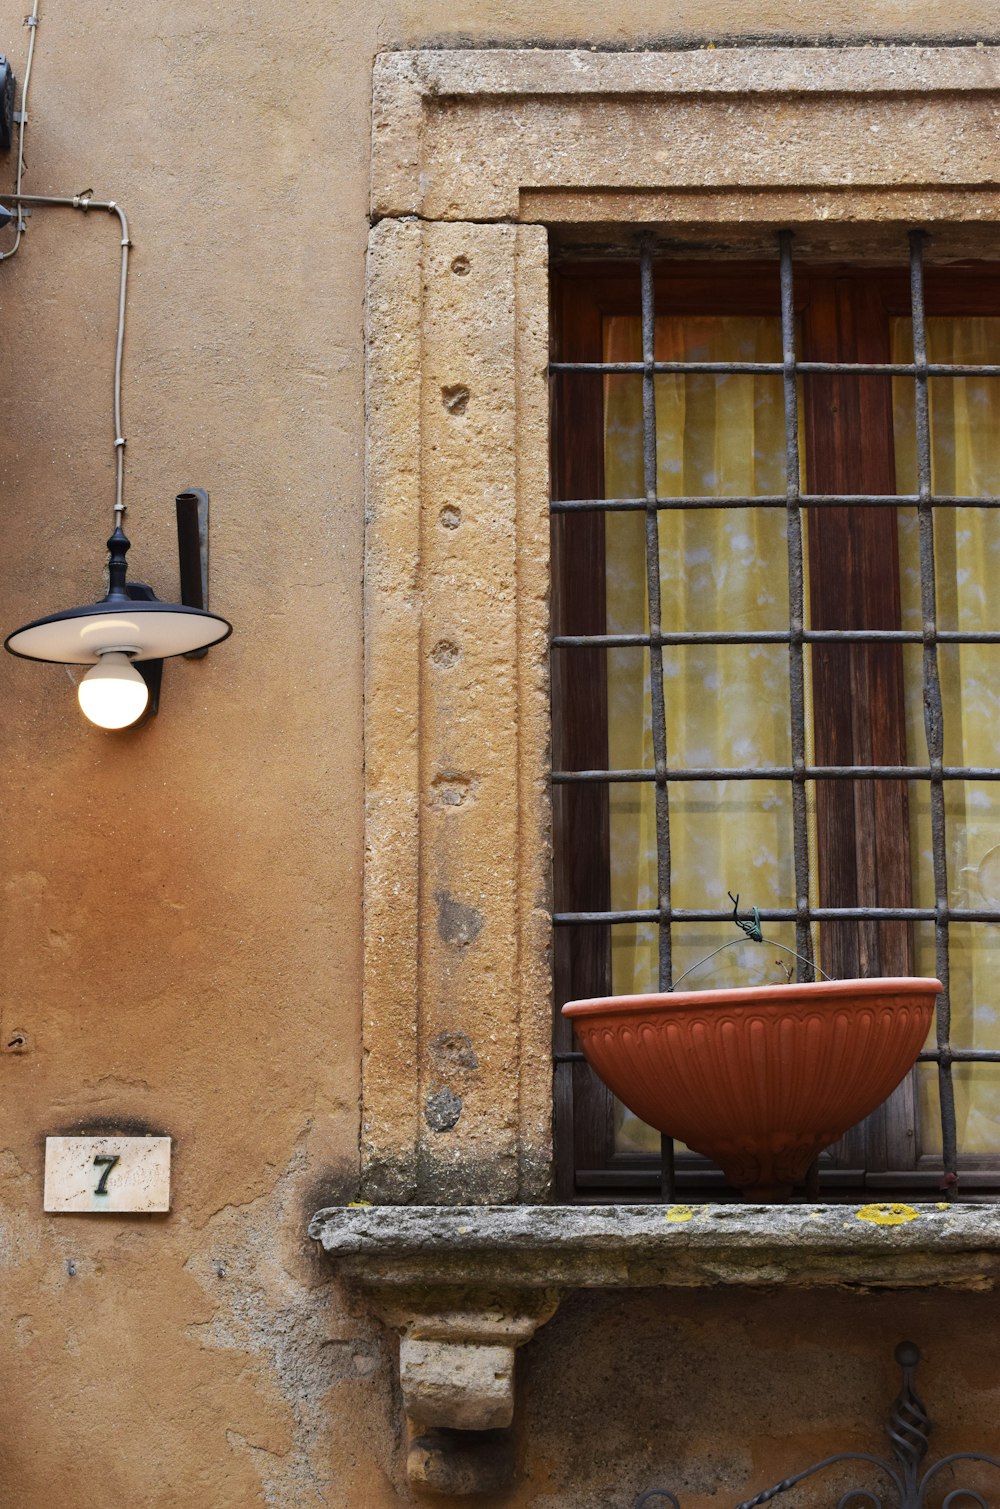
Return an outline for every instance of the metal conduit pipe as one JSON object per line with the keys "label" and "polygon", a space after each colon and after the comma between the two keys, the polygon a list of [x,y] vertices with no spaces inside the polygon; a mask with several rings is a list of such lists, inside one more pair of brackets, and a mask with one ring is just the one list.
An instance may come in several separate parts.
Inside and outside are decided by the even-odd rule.
{"label": "metal conduit pipe", "polygon": [[51,207],[68,208],[86,213],[92,210],[107,212],[117,217],[121,233],[121,258],[113,388],[113,418],[116,471],[114,514],[114,527],[119,527],[125,508],[123,496],[124,478],[124,451],[126,443],[122,425],[121,384],[124,341],[128,267],[128,257],[131,244],[127,217],[120,205],[114,200],[95,200],[87,194],[60,196],[13,194],[0,194],[0,203],[43,208]]}

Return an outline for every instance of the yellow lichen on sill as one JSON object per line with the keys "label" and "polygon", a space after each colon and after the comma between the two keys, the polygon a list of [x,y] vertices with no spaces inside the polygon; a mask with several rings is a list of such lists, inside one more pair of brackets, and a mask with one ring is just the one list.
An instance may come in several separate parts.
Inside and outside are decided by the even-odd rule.
{"label": "yellow lichen on sill", "polygon": [[860,1207],[856,1213],[857,1219],[881,1226],[896,1226],[905,1224],[918,1218],[919,1212],[910,1205],[899,1203],[873,1203]]}

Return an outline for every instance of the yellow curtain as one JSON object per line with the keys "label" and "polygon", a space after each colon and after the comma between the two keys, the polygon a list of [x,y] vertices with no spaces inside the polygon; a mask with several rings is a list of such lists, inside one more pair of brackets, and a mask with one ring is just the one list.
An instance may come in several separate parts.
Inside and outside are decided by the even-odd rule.
{"label": "yellow curtain", "polygon": [[[788,620],[785,518],[780,509],[661,512],[659,557],[663,629],[786,629]],[[784,441],[780,378],[698,375],[656,378],[658,493],[662,496],[775,494],[784,489]],[[670,785],[672,904],[679,908],[718,908],[738,889],[746,906],[788,905],[794,894],[790,792],[787,782],[704,781]],[[663,656],[669,764],[676,766],[759,766],[790,763],[787,651],[783,645],[672,647]],[[1000,494],[1000,383],[992,379],[931,380],[932,472],[937,493]],[[1000,512],[960,508],[937,512],[935,529],[939,621],[943,629],[989,627],[991,586],[1000,579]],[[941,647],[947,764],[995,764],[1000,711],[1000,647]],[[1000,907],[1000,787],[994,782],[947,786],[949,888],[952,905]],[[616,910],[656,906],[656,842],[653,786],[621,783],[610,788],[611,904]],[[953,1042],[959,1046],[1000,1047],[1000,1011],[994,1005],[1000,932],[992,925],[952,925]],[[666,317],[656,320],[657,360],[780,360],[780,329],[776,318]],[[612,768],[653,768],[648,651],[620,648],[608,652],[609,754]],[[610,633],[647,629],[644,516],[610,513],[607,517],[607,626]],[[641,378],[617,375],[606,378],[606,496],[643,495]],[[964,1153],[1000,1152],[1000,1065],[955,1065],[959,1144]],[[929,319],[929,354],[934,362],[1000,363],[1000,319]],[[616,995],[657,989],[657,928],[637,925],[612,929],[612,983]],[[780,965],[768,950],[750,944],[729,950],[691,978],[690,986],[757,983],[780,978]],[[909,793],[915,905],[934,905],[928,788],[913,782]],[[894,425],[898,491],[915,492],[913,382],[894,381]],[[916,513],[899,512],[903,627],[921,625]],[[919,645],[905,648],[908,759],[926,759]],[[675,928],[674,978],[734,934],[728,924]],[[641,323],[632,316],[605,320],[605,360],[641,359]],[[922,1145],[931,1152],[940,1142],[936,1068],[921,1069]],[[620,1151],[655,1150],[659,1137],[621,1108],[616,1143]],[[935,971],[933,927],[915,928],[917,972]],[[894,360],[912,358],[909,321],[895,320],[892,331]],[[768,935],[792,947],[793,928],[771,927]]]}
{"label": "yellow curtain", "polygon": [[[995,378],[936,378],[929,382],[932,447],[932,486],[939,495],[1000,495],[1000,389]],[[958,508],[934,513],[938,621],[941,629],[974,631],[996,628],[996,585],[1000,580],[1000,516],[995,509]],[[971,766],[996,765],[1000,725],[1000,646],[940,646],[946,764]],[[963,782],[945,786],[949,901],[955,907],[1000,907],[1000,788],[993,782]],[[952,1042],[959,1047],[1000,1048],[1000,1012],[997,1001],[1000,932],[995,925],[954,923],[951,928]],[[954,1074],[959,1148],[967,1154],[1000,1152],[1000,1064],[955,1064]],[[1000,363],[1000,319],[987,317],[933,318],[928,319],[928,353],[932,363]],[[915,904],[933,907],[934,893],[928,789],[911,785],[910,814]],[[894,381],[894,424],[898,491],[916,492],[913,381]],[[899,517],[903,626],[920,630],[919,546],[915,511],[906,509]],[[919,646],[907,651],[907,745],[911,761],[926,759]],[[940,1148],[937,1067],[925,1064],[920,1071],[923,1144]],[[935,972],[933,928],[928,923],[916,929],[917,968],[921,973]],[[912,360],[910,320],[893,321],[893,360]]]}

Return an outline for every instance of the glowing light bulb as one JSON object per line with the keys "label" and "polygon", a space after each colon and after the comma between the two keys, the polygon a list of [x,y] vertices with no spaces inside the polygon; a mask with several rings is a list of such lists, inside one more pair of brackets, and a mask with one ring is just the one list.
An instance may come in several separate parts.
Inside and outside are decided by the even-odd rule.
{"label": "glowing light bulb", "polygon": [[146,708],[148,697],[148,688],[143,678],[130,662],[125,650],[109,650],[101,653],[99,661],[85,674],[78,687],[78,698],[81,709],[91,722],[106,729],[120,729],[135,723]]}

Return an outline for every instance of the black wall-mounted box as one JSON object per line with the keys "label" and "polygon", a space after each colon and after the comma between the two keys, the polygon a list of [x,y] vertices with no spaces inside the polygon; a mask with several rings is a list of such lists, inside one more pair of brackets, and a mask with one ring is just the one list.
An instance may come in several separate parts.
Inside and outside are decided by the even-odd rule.
{"label": "black wall-mounted box", "polygon": [[15,91],[16,83],[13,72],[6,57],[0,54],[0,151],[8,151],[11,147],[13,135]]}

